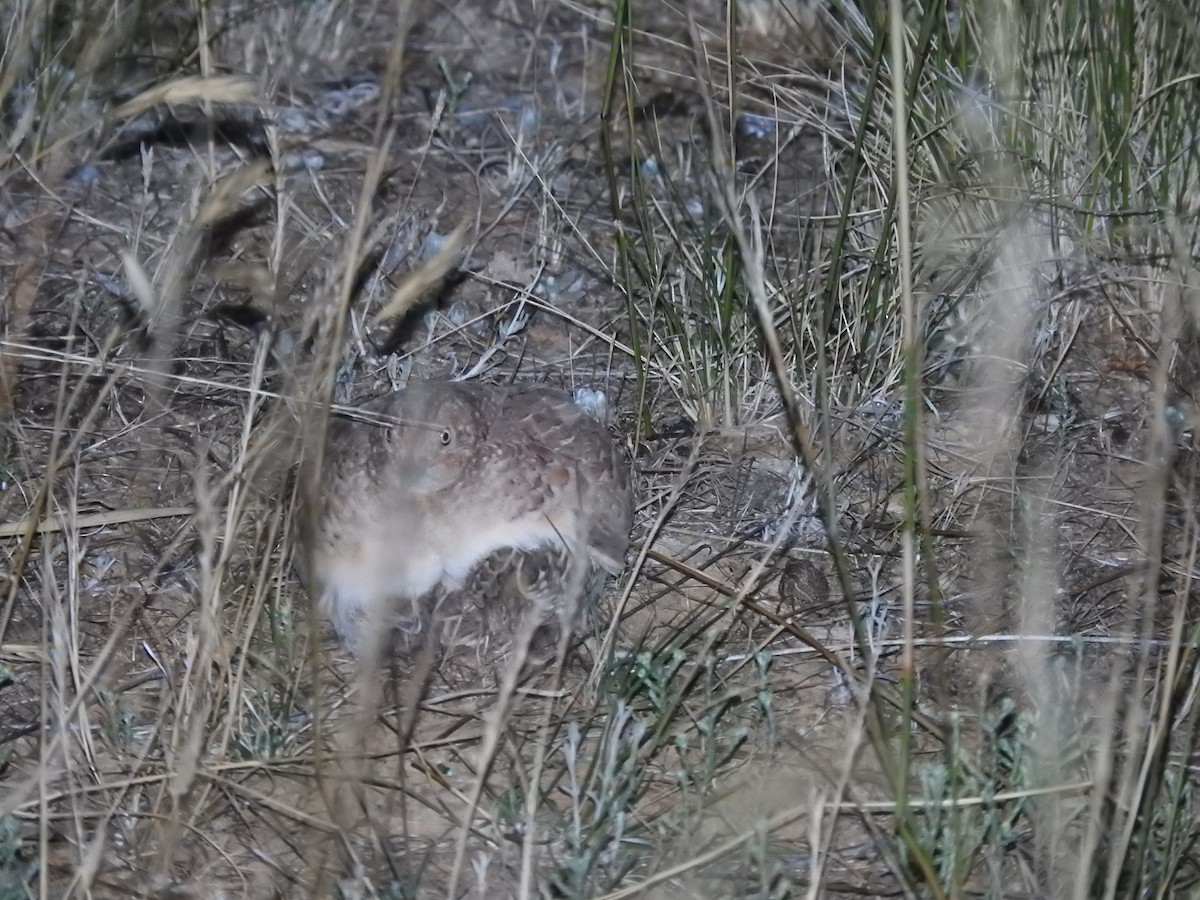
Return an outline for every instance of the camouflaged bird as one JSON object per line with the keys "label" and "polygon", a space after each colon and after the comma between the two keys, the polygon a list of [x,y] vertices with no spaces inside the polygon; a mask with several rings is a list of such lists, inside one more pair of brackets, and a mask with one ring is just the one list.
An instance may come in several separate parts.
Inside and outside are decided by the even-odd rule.
{"label": "camouflaged bird", "polygon": [[543,641],[575,626],[579,612],[594,601],[608,577],[622,571],[632,523],[633,499],[628,467],[606,428],[576,405],[567,393],[544,386],[425,382],[368,403],[350,417],[334,416],[317,485],[302,521],[298,567],[303,581],[348,648],[362,656],[377,637],[384,651],[403,652],[434,630],[446,651],[474,648],[481,657],[510,643],[525,615],[534,617]]}

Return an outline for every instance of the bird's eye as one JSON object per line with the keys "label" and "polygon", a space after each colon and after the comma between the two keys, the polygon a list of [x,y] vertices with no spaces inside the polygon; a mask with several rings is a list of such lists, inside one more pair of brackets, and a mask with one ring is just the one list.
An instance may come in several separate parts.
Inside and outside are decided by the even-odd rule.
{"label": "bird's eye", "polygon": [[440,432],[439,439],[442,446],[448,446],[452,440],[452,432],[448,429],[444,429]]}

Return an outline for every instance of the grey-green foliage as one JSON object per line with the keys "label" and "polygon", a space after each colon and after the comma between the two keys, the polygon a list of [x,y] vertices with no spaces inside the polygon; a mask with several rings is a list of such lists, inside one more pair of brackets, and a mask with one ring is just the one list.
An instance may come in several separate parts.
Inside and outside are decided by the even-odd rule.
{"label": "grey-green foliage", "polygon": [[[1164,772],[1161,788],[1162,801],[1152,808],[1149,826],[1141,831],[1147,842],[1139,889],[1135,894],[1140,897],[1161,896],[1188,888],[1195,890],[1200,873],[1190,858],[1196,839],[1195,784],[1181,768],[1173,766]],[[1191,884],[1183,884],[1184,879]]]}
{"label": "grey-green foliage", "polygon": [[[1021,836],[1028,808],[1020,792],[1034,786],[1029,745],[1031,719],[1006,697],[984,716],[974,734],[964,735],[960,716],[950,718],[950,732],[941,758],[917,771],[923,803],[921,813],[915,820],[916,837],[934,863],[940,886],[951,895],[957,894],[986,867],[988,880],[996,891],[1003,892],[1002,862]],[[899,845],[902,858],[906,847]]]}
{"label": "grey-green foliage", "polygon": [[34,896],[32,885],[38,871],[36,855],[30,852],[26,828],[21,821],[13,815],[0,817],[0,900],[25,900]]}
{"label": "grey-green foliage", "polygon": [[756,691],[731,690],[720,676],[721,659],[711,652],[699,659],[690,658],[684,650],[640,651],[619,664],[607,684],[613,695],[607,715],[591,735],[577,722],[568,723],[560,749],[564,774],[558,790],[569,797],[569,809],[564,815],[556,888],[566,897],[593,896],[618,884],[653,842],[654,832],[636,812],[651,785],[674,788],[681,796],[674,817],[701,810],[718,776],[728,768],[752,731],[771,732],[773,725],[773,700],[765,676],[770,664],[764,657],[755,660],[760,678]]}
{"label": "grey-green foliage", "polygon": [[585,896],[598,874],[603,882],[612,885],[633,862],[623,845],[626,827],[643,787],[645,773],[640,753],[647,731],[647,725],[628,704],[619,699],[601,734],[599,747],[592,749],[596,754],[585,767],[583,736],[577,723],[569,723],[562,753],[566,776],[564,785],[570,799],[569,823],[565,830],[565,850],[560,868],[560,887],[567,896]]}

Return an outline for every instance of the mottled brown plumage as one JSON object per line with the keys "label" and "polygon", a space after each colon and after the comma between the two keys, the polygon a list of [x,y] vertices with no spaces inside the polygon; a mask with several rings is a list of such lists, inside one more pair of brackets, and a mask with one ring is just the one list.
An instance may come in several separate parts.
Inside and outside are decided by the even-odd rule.
{"label": "mottled brown plumage", "polygon": [[579,608],[594,598],[608,576],[621,572],[632,520],[632,493],[627,466],[606,429],[580,409],[566,393],[548,387],[421,382],[365,405],[356,416],[334,417],[318,484],[305,510],[298,559],[302,579],[349,648],[362,654],[376,636],[385,637],[382,647],[404,650],[433,628],[449,650],[472,646],[481,654],[510,641],[527,613],[552,630],[573,625]]}

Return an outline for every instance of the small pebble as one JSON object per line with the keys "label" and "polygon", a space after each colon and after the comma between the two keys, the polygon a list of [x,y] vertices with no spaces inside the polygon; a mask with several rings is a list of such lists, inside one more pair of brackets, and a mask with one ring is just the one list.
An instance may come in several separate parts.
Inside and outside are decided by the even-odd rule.
{"label": "small pebble", "polygon": [[430,232],[424,239],[421,244],[420,255],[422,259],[428,259],[433,257],[441,250],[445,243],[446,237],[436,232]]}
{"label": "small pebble", "polygon": [[536,130],[539,124],[540,119],[538,110],[532,106],[527,104],[522,104],[519,111],[519,126],[520,130],[526,133]]}
{"label": "small pebble", "polygon": [[380,89],[378,85],[372,82],[364,82],[345,89],[333,90],[326,93],[318,100],[318,105],[331,117],[340,118],[345,116],[355,109],[373,101],[380,96]]}
{"label": "small pebble", "polygon": [[123,279],[100,272],[95,272],[92,277],[96,284],[107,293],[113,296],[120,297],[126,295],[126,286]]}
{"label": "small pebble", "polygon": [[739,133],[747,137],[761,140],[774,135],[778,128],[778,120],[772,117],[751,113],[742,113],[738,118],[737,126]]}
{"label": "small pebble", "polygon": [[391,272],[399,267],[408,257],[410,250],[406,244],[398,240],[392,243],[388,248],[381,261],[380,268],[387,272]]}
{"label": "small pebble", "polygon": [[275,124],[283,132],[293,134],[308,134],[316,129],[317,123],[307,112],[296,106],[289,106],[275,110]]}
{"label": "small pebble", "polygon": [[608,399],[604,392],[588,388],[580,387],[574,393],[573,399],[576,405],[591,417],[602,423],[607,421],[609,408]]}
{"label": "small pebble", "polygon": [[303,170],[314,171],[322,169],[326,158],[318,151],[312,148],[306,148],[302,151],[286,153],[284,159],[284,170],[290,172]]}
{"label": "small pebble", "polygon": [[101,171],[95,166],[90,164],[84,164],[75,169],[69,176],[69,180],[71,183],[85,187],[91,187],[98,183],[101,179],[102,175]]}

